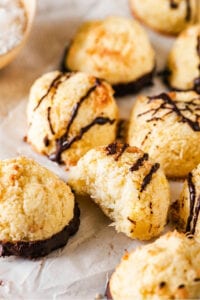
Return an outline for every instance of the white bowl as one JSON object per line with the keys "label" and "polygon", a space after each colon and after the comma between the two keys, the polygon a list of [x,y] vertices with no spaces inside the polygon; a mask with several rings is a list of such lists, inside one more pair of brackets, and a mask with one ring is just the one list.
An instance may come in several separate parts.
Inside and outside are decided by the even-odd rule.
{"label": "white bowl", "polygon": [[23,0],[23,4],[24,4],[27,15],[27,24],[26,29],[24,33],[23,38],[20,43],[16,45],[16,46],[4,54],[0,55],[0,69],[4,67],[12,61],[17,55],[23,47],[27,39],[30,32],[30,30],[32,26],[35,14],[36,6],[36,0]]}

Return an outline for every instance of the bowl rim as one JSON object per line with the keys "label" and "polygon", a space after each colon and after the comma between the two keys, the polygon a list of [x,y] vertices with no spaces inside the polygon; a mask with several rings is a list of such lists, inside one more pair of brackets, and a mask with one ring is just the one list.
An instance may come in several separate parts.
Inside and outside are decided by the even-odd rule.
{"label": "bowl rim", "polygon": [[[10,49],[6,52],[2,54],[0,54],[0,60],[4,58],[5,58],[6,61],[6,57],[10,56],[14,55],[13,56],[11,59],[15,57],[20,49],[21,48],[23,47],[26,40],[31,30],[33,22],[34,22],[34,18],[36,14],[36,4],[37,0],[20,0],[23,4],[25,8],[25,10],[27,17],[27,22],[25,30],[21,41],[15,46]],[[8,62],[3,65],[4,66],[6,66],[10,61],[8,58]],[[0,69],[2,68],[1,66]]]}

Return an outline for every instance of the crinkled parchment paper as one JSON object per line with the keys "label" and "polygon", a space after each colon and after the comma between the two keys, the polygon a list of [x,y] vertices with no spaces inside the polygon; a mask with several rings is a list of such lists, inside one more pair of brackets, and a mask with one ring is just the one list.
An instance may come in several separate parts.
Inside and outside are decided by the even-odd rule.
{"label": "crinkled parchment paper", "polygon": [[[44,258],[30,261],[14,257],[0,258],[0,299],[94,299],[97,294],[104,294],[106,282],[112,271],[124,253],[125,249],[130,250],[144,243],[132,240],[121,234],[117,234],[113,227],[108,225],[112,222],[102,214],[99,208],[88,199],[80,199],[79,204],[81,211],[81,224],[78,233],[70,239],[66,247],[52,253]],[[84,0],[46,0],[38,2],[38,10],[34,27],[29,40],[19,57],[9,66],[5,69],[0,71],[0,159],[9,158],[21,154],[31,157],[57,174],[63,179],[67,181],[67,172],[46,158],[34,153],[30,147],[22,140],[26,133],[26,107],[29,89],[34,80],[43,73],[58,68],[65,45],[69,42],[78,26],[86,19],[101,18],[110,15],[119,15],[131,17],[127,1],[123,0]],[[160,70],[164,67],[167,53],[171,46],[173,40],[148,31],[149,36],[157,53],[157,66]],[[128,118],[135,98],[133,95],[117,99],[121,113],[121,117]],[[166,89],[162,84],[158,76],[153,86],[141,92],[149,95],[156,94]],[[181,183],[171,182],[172,200],[177,199],[181,187]]]}

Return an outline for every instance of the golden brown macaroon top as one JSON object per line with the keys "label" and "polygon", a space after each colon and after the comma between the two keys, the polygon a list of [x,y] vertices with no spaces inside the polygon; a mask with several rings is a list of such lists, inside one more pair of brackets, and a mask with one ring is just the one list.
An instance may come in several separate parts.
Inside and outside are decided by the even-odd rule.
{"label": "golden brown macaroon top", "polygon": [[70,46],[67,54],[65,63],[67,68],[71,70],[77,70],[84,71],[105,79],[113,85],[116,85],[122,83],[128,83],[134,81],[147,73],[151,72],[154,68],[155,62],[155,55],[145,32],[137,22],[120,17],[109,17],[103,20],[86,22],[80,28],[74,38]]}

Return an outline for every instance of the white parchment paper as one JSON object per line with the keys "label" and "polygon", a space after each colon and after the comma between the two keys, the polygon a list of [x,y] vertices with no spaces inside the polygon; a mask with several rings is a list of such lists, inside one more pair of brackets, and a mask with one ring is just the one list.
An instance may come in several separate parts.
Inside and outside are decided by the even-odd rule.
{"label": "white parchment paper", "polygon": [[[88,199],[79,199],[79,204],[81,211],[81,224],[78,233],[70,239],[66,247],[52,253],[44,258],[30,261],[14,257],[6,258],[0,258],[0,299],[94,299],[97,294],[104,294],[107,279],[124,253],[125,249],[130,250],[144,243],[131,240],[122,234],[118,234],[110,225],[110,220],[103,215],[99,208]],[[77,0],[45,0],[38,3],[38,11],[34,27],[28,43],[23,51],[14,63],[0,72],[0,159],[13,157],[17,155],[25,155],[34,159],[60,176],[63,180],[67,180],[67,173],[60,167],[46,158],[34,153],[30,146],[23,142],[23,138],[26,134],[26,107],[29,89],[34,80],[43,73],[57,68],[61,59],[65,44],[69,42],[77,28],[84,20],[104,17],[108,15],[119,15],[131,17],[127,0],[89,0],[85,1]],[[157,68],[162,70],[166,61],[166,56],[171,46],[173,40],[147,31],[157,54]],[[135,96],[128,96],[117,99],[122,118],[128,118]],[[166,89],[157,76],[154,86],[141,91],[149,95],[157,94]],[[175,182],[170,182],[171,188],[172,200],[177,199],[182,184]]]}

